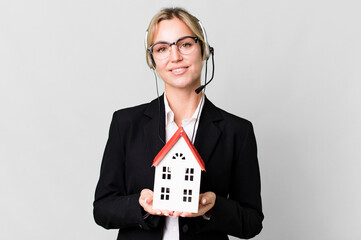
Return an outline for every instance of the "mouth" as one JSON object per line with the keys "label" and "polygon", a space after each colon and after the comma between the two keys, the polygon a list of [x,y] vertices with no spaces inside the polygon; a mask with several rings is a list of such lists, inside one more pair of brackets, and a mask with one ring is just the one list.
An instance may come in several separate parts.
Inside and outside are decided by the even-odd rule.
{"label": "mouth", "polygon": [[185,71],[186,73],[186,71],[188,67],[182,67],[184,66],[180,67],[174,68],[170,70],[173,74],[178,75],[183,74]]}

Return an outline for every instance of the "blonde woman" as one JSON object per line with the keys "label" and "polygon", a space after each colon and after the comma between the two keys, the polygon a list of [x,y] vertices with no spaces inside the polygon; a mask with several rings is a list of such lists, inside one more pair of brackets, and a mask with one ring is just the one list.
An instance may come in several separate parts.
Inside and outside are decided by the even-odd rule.
{"label": "blonde woman", "polygon": [[[200,240],[205,239],[228,239],[228,235],[244,238],[252,238],[261,231],[263,218],[260,191],[260,181],[256,142],[252,125],[249,121],[226,112],[216,107],[201,93],[197,94],[194,90],[201,86],[201,74],[204,60],[208,57],[209,50],[202,27],[196,18],[183,9],[177,8],[162,9],[151,21],[147,33],[147,63],[163,79],[165,87],[165,94],[149,103],[134,107],[120,110],[114,113],[110,128],[109,137],[104,154],[99,181],[96,190],[94,205],[94,218],[97,223],[107,229],[119,229],[118,239],[157,240],[194,239]],[[182,126],[205,162],[206,172],[202,173],[199,209],[198,213],[178,212],[153,209],[152,204],[153,197],[154,169],[150,167],[155,156],[180,126]]]}

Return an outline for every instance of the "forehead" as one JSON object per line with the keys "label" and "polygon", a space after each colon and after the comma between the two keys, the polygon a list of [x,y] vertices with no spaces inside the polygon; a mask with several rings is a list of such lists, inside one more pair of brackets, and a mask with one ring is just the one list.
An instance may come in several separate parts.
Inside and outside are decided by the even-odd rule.
{"label": "forehead", "polygon": [[173,42],[180,38],[180,37],[187,36],[193,36],[194,34],[191,30],[184,22],[177,18],[174,18],[170,20],[162,20],[162,21],[158,23],[156,32],[155,33],[154,38],[154,42],[162,41]]}

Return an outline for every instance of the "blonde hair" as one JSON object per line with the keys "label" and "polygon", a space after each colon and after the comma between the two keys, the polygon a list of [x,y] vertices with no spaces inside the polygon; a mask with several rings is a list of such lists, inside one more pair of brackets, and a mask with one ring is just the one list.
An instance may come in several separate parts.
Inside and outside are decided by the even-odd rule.
{"label": "blonde hair", "polygon": [[[153,17],[148,27],[147,34],[146,44],[146,48],[149,48],[154,42],[154,37],[158,27],[158,23],[164,20],[170,20],[174,18],[177,18],[186,24],[195,35],[200,40],[201,46],[201,50],[203,59],[206,59],[206,55],[205,48],[206,50],[205,41],[202,29],[197,18],[182,8],[164,8]],[[151,67],[155,68],[155,63],[151,56],[150,52],[146,49],[146,58],[147,64]]]}

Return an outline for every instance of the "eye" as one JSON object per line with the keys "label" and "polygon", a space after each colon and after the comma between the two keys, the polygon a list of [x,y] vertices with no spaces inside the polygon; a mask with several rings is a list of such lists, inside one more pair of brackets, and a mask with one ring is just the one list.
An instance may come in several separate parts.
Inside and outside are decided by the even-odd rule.
{"label": "eye", "polygon": [[156,52],[161,53],[166,51],[166,48],[165,47],[161,47],[157,49],[156,48]]}
{"label": "eye", "polygon": [[184,42],[181,44],[181,48],[188,48],[192,47],[193,44],[190,42]]}
{"label": "eye", "polygon": [[153,48],[154,53],[163,53],[167,52],[169,46],[166,44],[156,44]]}

